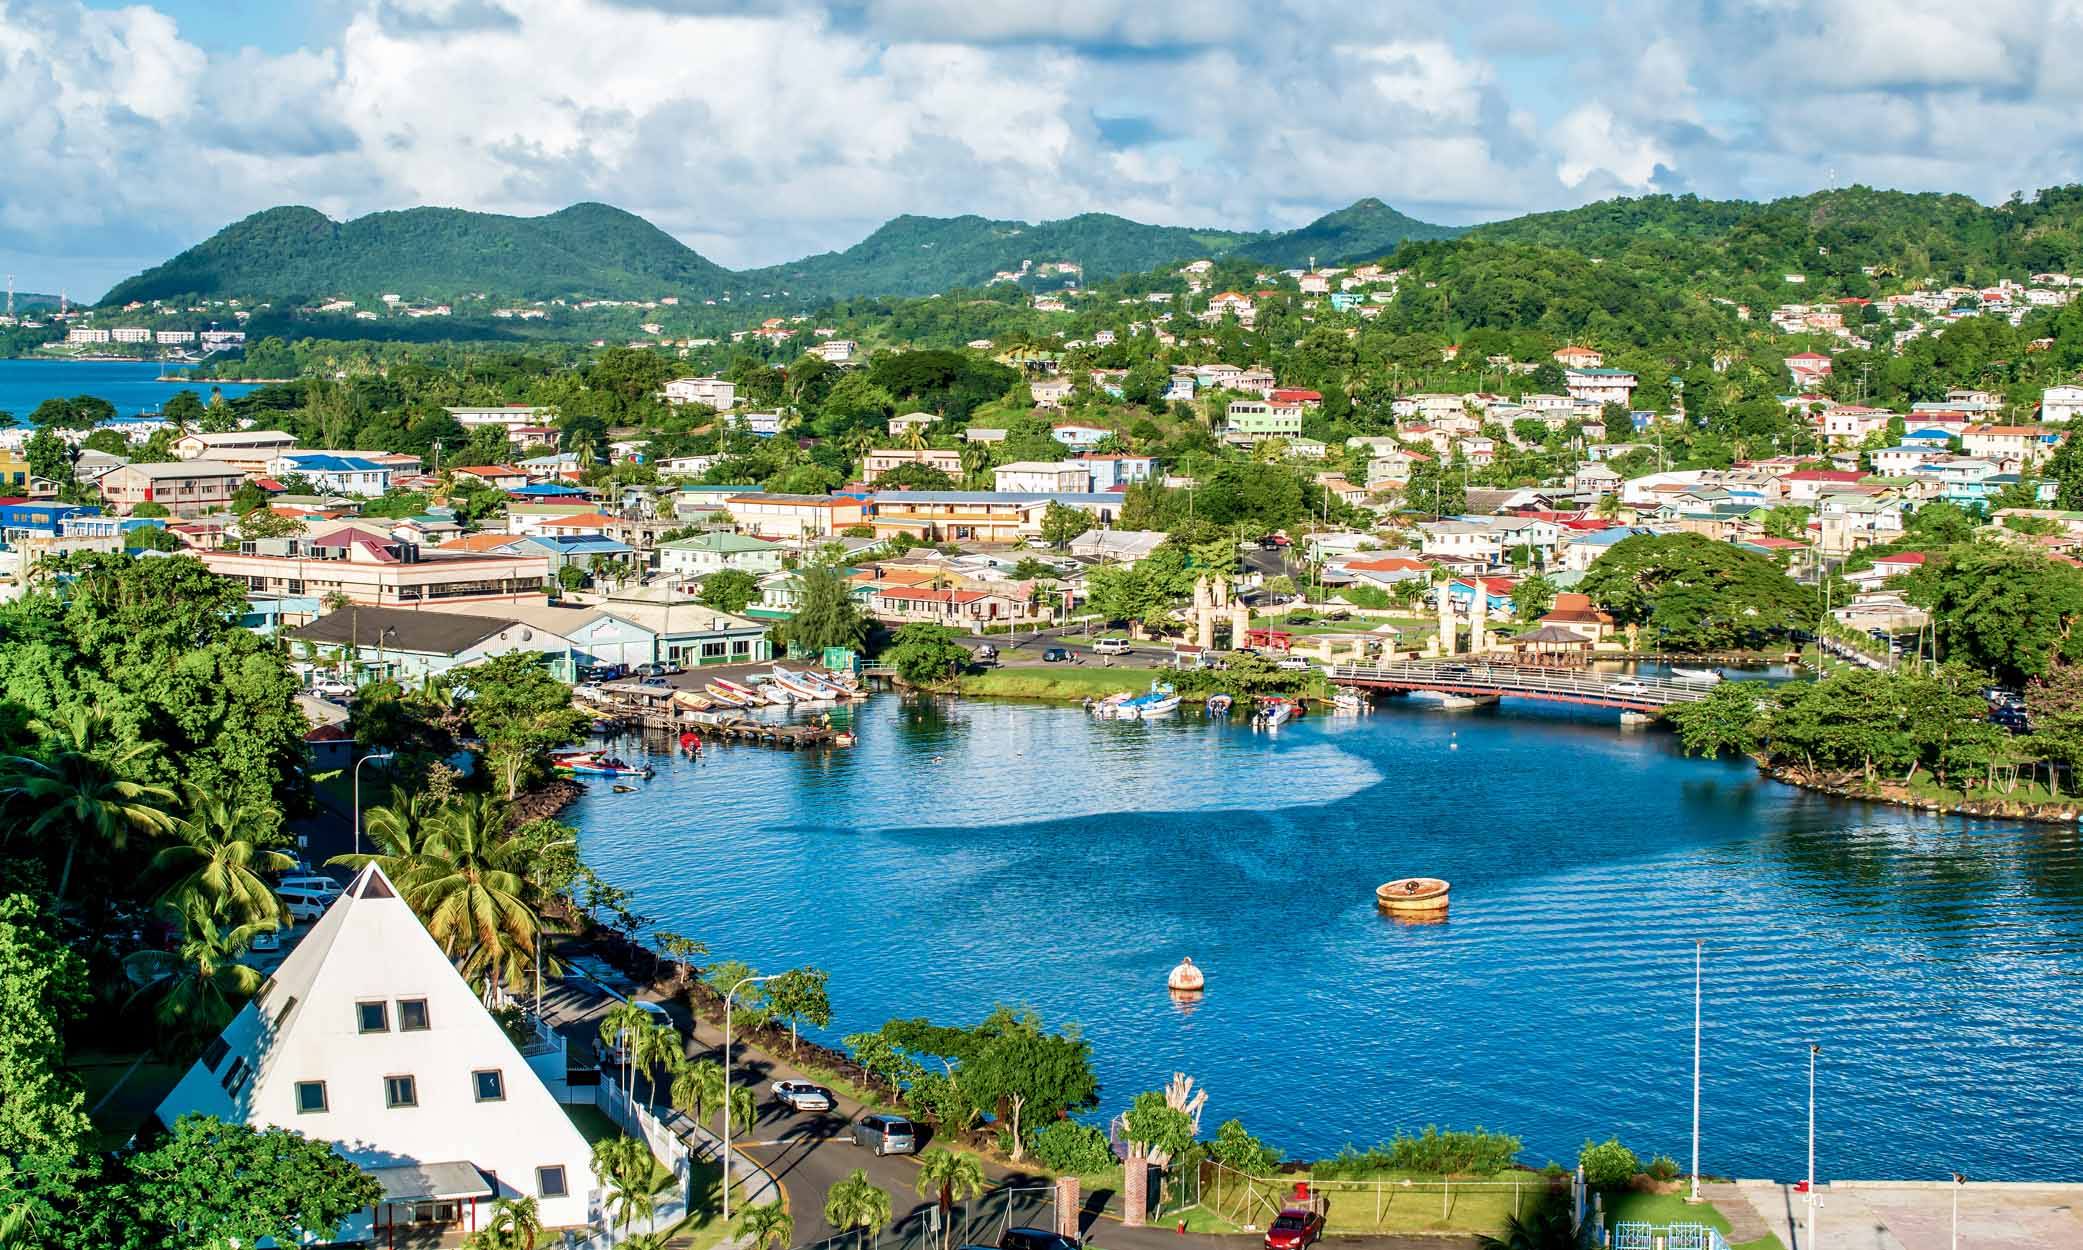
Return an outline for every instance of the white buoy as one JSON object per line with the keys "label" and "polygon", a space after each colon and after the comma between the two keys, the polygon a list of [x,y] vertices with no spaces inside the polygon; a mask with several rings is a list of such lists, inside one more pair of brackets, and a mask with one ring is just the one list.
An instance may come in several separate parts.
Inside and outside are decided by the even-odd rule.
{"label": "white buoy", "polygon": [[1205,977],[1201,970],[1195,965],[1190,957],[1183,957],[1181,963],[1171,970],[1167,979],[1168,990],[1178,994],[1197,994],[1203,991],[1205,986]]}

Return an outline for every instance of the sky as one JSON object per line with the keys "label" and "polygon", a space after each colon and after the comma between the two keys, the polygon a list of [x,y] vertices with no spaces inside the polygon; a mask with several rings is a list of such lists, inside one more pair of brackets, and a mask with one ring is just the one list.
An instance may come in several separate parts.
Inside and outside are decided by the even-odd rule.
{"label": "sky", "polygon": [[1985,202],[2083,178],[2083,76],[2070,71],[2083,31],[2083,0],[1549,0],[1048,0],[0,0],[0,265],[23,288],[90,296],[254,211],[291,202],[341,217],[428,204],[532,215],[595,199],[641,214],[719,263],[741,268],[849,246],[898,213],[1049,219],[1095,210],[1168,225],[1286,229],[1370,195],[1424,220],[1456,225],[1654,191],[1762,199],[1851,183],[1965,193]]}

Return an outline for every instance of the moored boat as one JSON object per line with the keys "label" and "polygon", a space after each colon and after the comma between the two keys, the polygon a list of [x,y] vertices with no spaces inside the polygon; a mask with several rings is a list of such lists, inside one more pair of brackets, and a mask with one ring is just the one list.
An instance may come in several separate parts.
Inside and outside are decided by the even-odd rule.
{"label": "moored boat", "polygon": [[1230,713],[1233,706],[1233,700],[1230,695],[1218,693],[1209,697],[1204,708],[1204,714],[1209,717],[1227,717]]}
{"label": "moored boat", "polygon": [[735,690],[727,689],[719,683],[713,682],[705,686],[705,694],[715,702],[727,707],[742,708],[751,705],[751,698]]}

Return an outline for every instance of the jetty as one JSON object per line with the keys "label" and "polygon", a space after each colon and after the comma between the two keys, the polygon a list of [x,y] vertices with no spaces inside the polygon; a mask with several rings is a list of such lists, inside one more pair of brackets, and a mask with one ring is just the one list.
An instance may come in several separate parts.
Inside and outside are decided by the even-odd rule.
{"label": "jetty", "polygon": [[729,714],[683,711],[674,725],[684,731],[696,732],[705,737],[788,749],[835,745],[840,731],[829,726],[815,723],[783,723],[764,721]]}

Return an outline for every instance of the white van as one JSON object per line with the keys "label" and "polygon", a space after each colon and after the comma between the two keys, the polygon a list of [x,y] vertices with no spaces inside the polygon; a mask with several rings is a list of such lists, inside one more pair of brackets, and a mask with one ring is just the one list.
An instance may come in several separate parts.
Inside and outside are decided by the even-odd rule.
{"label": "white van", "polygon": [[315,921],[322,916],[340,894],[337,885],[329,893],[308,886],[283,884],[277,887],[275,893],[286,909],[293,922],[306,921]]}
{"label": "white van", "polygon": [[1092,644],[1094,652],[1103,655],[1124,655],[1130,653],[1131,645],[1129,638],[1117,637],[1101,637]]}

